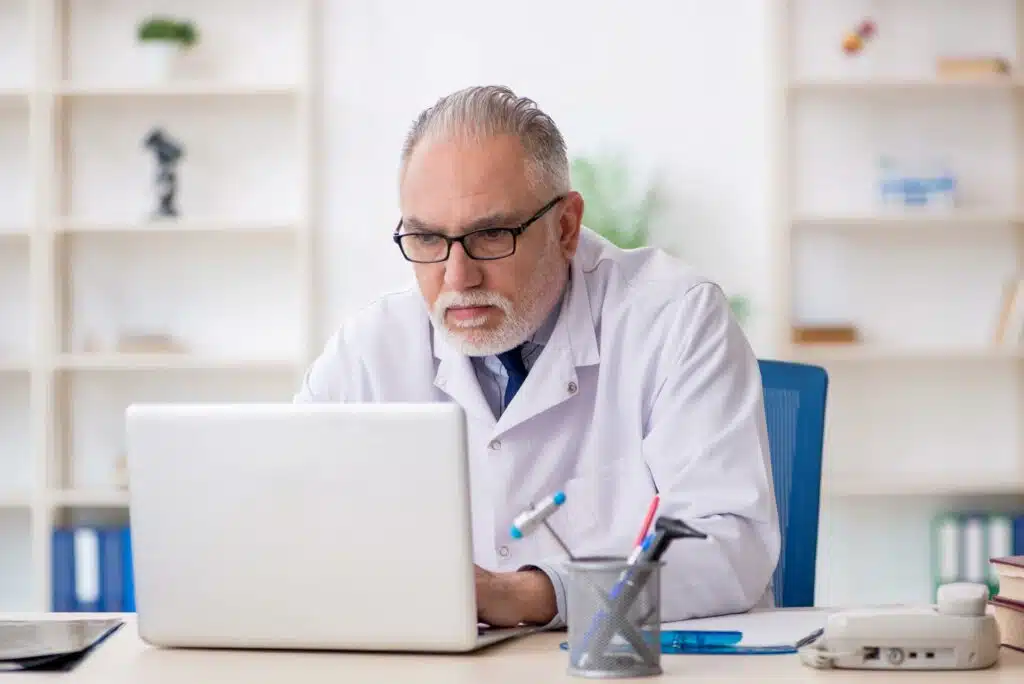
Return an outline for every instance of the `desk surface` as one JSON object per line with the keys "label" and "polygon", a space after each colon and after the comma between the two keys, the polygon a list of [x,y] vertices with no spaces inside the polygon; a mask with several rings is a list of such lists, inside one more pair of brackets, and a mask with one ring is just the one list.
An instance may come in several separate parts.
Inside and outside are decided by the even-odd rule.
{"label": "desk surface", "polygon": [[[579,682],[587,680],[566,675],[567,654],[558,647],[565,633],[542,633],[499,644],[469,655],[417,655],[244,651],[175,650],[150,647],[139,639],[133,617],[126,616],[126,624],[69,673],[0,673],[0,684],[63,682],[70,684],[193,684],[197,682],[245,682],[249,684],[279,684],[289,682],[337,684],[346,681],[415,682],[419,684],[458,684],[470,682],[492,684],[566,681]],[[886,672],[826,671],[805,667],[795,655],[734,656],[689,656],[667,655],[662,657],[664,676],[649,681],[711,682],[786,681],[848,681],[852,678],[872,678],[865,681],[886,682]],[[1024,680],[1024,653],[1003,648],[998,665],[986,670],[963,672],[900,672],[899,683],[983,681],[1021,684]]]}

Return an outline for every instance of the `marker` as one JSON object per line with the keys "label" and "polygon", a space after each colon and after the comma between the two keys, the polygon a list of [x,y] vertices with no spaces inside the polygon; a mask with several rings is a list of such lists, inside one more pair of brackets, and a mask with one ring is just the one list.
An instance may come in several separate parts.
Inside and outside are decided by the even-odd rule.
{"label": "marker", "polygon": [[634,547],[639,547],[643,542],[646,537],[660,501],[660,496],[655,494],[649,506],[642,525],[634,543]]}

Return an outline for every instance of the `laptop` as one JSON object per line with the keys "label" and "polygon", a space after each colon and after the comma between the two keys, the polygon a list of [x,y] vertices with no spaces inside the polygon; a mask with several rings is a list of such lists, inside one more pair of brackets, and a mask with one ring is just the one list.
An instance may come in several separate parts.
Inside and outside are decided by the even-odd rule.
{"label": "laptop", "polygon": [[437,652],[469,652],[540,628],[484,629],[477,620],[470,512],[467,438],[464,412],[455,404],[133,404],[126,411],[126,444],[137,621],[140,638],[155,646],[184,647]]}

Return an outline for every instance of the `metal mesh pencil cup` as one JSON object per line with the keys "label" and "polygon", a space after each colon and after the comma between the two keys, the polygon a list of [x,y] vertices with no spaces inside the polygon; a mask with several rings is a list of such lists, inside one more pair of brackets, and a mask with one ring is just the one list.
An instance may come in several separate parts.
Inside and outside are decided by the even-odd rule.
{"label": "metal mesh pencil cup", "polygon": [[598,557],[577,559],[568,564],[567,626],[568,630],[569,674],[582,677],[601,678],[636,677],[662,674],[660,660],[660,580],[661,562],[644,562],[631,565],[623,558]]}

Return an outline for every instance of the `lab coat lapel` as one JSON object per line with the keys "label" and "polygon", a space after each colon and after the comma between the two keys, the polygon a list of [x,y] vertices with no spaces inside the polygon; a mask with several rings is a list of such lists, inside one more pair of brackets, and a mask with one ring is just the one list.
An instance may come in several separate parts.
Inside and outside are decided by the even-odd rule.
{"label": "lab coat lapel", "polygon": [[433,334],[434,355],[439,361],[433,384],[462,407],[468,418],[482,421],[493,426],[496,420],[494,414],[483,393],[470,358],[460,353],[445,342],[435,328]]}
{"label": "lab coat lapel", "polygon": [[563,306],[551,335],[522,386],[497,423],[498,432],[504,432],[574,397],[579,392],[578,368],[599,363],[599,353],[594,322],[591,312],[589,296],[583,274],[574,260],[570,274],[569,289],[563,301]]}

